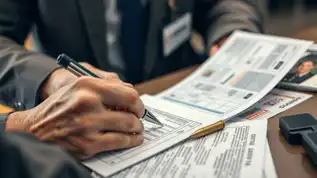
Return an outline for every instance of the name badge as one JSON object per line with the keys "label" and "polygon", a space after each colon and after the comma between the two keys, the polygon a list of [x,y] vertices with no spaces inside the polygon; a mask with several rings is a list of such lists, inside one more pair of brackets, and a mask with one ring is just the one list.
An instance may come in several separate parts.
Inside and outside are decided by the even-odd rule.
{"label": "name badge", "polygon": [[164,47],[163,48],[163,52],[165,57],[168,56],[174,51],[182,44],[189,39],[191,33],[192,21],[192,17],[191,13],[186,13],[178,19],[167,26],[163,29],[163,43]]}

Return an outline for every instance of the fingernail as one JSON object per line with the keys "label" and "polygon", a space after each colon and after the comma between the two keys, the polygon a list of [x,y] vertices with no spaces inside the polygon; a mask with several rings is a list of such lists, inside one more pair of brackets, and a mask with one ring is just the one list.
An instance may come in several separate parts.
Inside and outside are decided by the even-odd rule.
{"label": "fingernail", "polygon": [[142,143],[144,140],[144,135],[142,134],[138,136],[138,141]]}

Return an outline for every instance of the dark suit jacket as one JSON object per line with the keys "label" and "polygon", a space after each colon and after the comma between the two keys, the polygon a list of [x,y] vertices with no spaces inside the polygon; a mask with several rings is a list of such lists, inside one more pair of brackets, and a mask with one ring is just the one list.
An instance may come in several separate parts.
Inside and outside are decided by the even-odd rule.
{"label": "dark suit jacket", "polygon": [[5,178],[92,178],[88,170],[84,169],[78,162],[58,146],[38,141],[35,137],[27,133],[13,132],[4,133],[0,132],[0,177]]}
{"label": "dark suit jacket", "polygon": [[[11,106],[17,101],[23,102],[29,108],[37,104],[37,92],[40,86],[51,71],[56,68],[54,58],[61,53],[66,53],[78,61],[86,61],[106,71],[111,70],[106,59],[105,25],[103,0],[0,0],[0,99],[2,103]],[[145,75],[141,80],[146,80],[175,70],[201,62],[194,53],[189,43],[185,43],[167,58],[163,57],[161,51],[162,42],[161,38],[163,26],[181,16],[186,12],[193,12],[193,26],[204,38],[208,47],[221,38],[237,29],[255,32],[262,32],[262,10],[265,8],[260,6],[262,0],[175,0],[175,7],[168,14],[166,8],[169,0],[149,0],[150,11],[146,46],[145,59],[143,66]],[[33,25],[35,29],[34,35],[37,40],[37,45],[41,53],[26,51],[22,46],[27,35]],[[169,22],[164,21],[169,18]]]}

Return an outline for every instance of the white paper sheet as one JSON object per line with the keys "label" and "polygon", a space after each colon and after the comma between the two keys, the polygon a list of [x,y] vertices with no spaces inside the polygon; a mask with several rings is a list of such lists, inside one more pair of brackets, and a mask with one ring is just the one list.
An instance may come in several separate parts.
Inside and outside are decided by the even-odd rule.
{"label": "white paper sheet", "polygon": [[277,176],[274,164],[271,153],[268,142],[266,142],[265,146],[265,150],[264,165],[262,178],[277,178]]}
{"label": "white paper sheet", "polygon": [[262,172],[264,164],[263,159],[265,155],[266,131],[267,121],[263,120],[257,120],[259,121],[241,122],[233,123],[227,126],[224,130],[208,136],[195,140],[183,142],[168,150],[158,155],[113,176],[113,178],[166,178],[223,178],[258,178],[262,177]]}
{"label": "white paper sheet", "polygon": [[146,95],[141,97],[141,98],[147,107],[165,126],[161,128],[157,128],[149,123],[144,122],[145,130],[144,137],[145,135],[145,140],[143,144],[137,147],[120,151],[110,152],[104,153],[82,163],[99,174],[106,177],[137,163],[158,153],[184,140],[200,128],[219,121],[221,118],[217,117],[191,109],[157,98]]}
{"label": "white paper sheet", "polygon": [[278,89],[274,89],[268,94],[245,112],[244,112],[238,116],[235,117],[228,121],[228,122],[232,122],[249,120],[268,119],[301,103],[312,97],[312,95],[302,93],[298,92],[284,90]]}
{"label": "white paper sheet", "polygon": [[312,42],[272,36],[267,36],[243,32],[235,32],[218,52],[214,57],[210,58],[198,69],[191,75],[175,86],[159,94],[158,96],[173,102],[182,104],[188,107],[195,108],[215,116],[220,116],[225,120],[231,118],[244,111],[250,107],[271,91],[295,64],[306,51],[311,46]]}

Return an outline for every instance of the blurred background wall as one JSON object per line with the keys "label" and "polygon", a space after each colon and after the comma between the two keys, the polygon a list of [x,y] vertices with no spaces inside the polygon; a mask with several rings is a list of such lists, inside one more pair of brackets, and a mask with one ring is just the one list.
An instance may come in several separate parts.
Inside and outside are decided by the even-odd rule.
{"label": "blurred background wall", "polygon": [[[287,36],[289,37],[299,32],[311,27],[317,27],[317,6],[317,0],[244,0],[249,1],[255,3],[261,3],[263,8],[262,10],[265,11],[266,16],[265,19],[265,27],[266,33],[271,34],[282,36]],[[30,49],[32,45],[31,40],[26,40],[26,47]],[[316,32],[313,30],[309,32],[317,35],[317,28],[316,28]]]}
{"label": "blurred background wall", "polygon": [[301,31],[311,27],[317,26],[317,0],[267,0],[268,9],[266,23],[266,33],[284,36],[290,36],[295,34]]}

